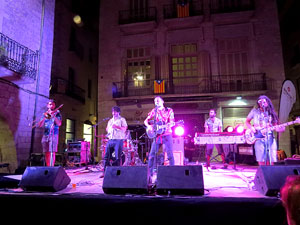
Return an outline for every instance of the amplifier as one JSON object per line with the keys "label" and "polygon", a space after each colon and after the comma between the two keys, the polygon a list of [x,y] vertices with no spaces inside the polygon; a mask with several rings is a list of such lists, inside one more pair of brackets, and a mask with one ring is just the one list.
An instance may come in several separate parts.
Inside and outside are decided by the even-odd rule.
{"label": "amplifier", "polygon": [[82,141],[78,142],[69,142],[67,146],[67,151],[70,152],[80,152],[84,150],[85,152],[85,150],[89,151],[90,147],[90,142]]}
{"label": "amplifier", "polygon": [[81,152],[81,142],[69,142],[67,145],[67,151],[70,152]]}

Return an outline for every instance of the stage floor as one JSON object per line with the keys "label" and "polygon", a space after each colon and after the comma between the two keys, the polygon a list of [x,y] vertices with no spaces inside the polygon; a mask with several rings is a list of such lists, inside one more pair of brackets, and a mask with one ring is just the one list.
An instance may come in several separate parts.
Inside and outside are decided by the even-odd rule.
{"label": "stage floor", "polygon": [[[234,167],[234,165],[229,165],[227,169],[222,169],[222,165],[216,162],[211,164],[217,168],[215,169],[207,168],[203,166],[203,176],[205,192],[203,196],[210,197],[232,197],[239,198],[237,197],[246,198],[270,198],[257,191],[253,182],[258,166],[243,165],[239,164]],[[102,173],[97,165],[89,165],[88,167],[64,168],[71,180],[70,184],[63,190],[55,192],[55,195],[62,194],[74,194],[78,193],[93,194],[104,194],[102,187],[103,182],[103,178],[99,178]],[[20,188],[13,189],[5,189],[0,191],[0,194],[10,193],[8,194],[17,193],[25,192]],[[22,175],[8,175],[7,177],[12,179],[21,180]],[[188,164],[192,166],[196,164]]]}
{"label": "stage floor", "polygon": [[[60,220],[68,223],[79,222],[83,218],[90,222],[97,222],[102,223],[108,219],[109,224],[118,224],[122,223],[137,224],[203,224],[222,225],[227,224],[250,225],[259,224],[286,225],[286,219],[285,212],[280,200],[276,197],[268,197],[257,191],[253,181],[258,167],[246,165],[237,164],[235,170],[233,165],[229,165],[228,169],[221,169],[222,165],[217,163],[213,163],[217,169],[208,169],[203,166],[204,195],[195,196],[179,195],[170,196],[154,194],[144,195],[131,194],[119,195],[105,194],[102,188],[103,180],[100,176],[101,172],[97,166],[88,165],[88,167],[64,168],[71,181],[69,185],[63,190],[55,192],[28,192],[24,191],[20,188],[6,188],[0,190],[0,205],[3,218],[21,214],[22,213],[25,217],[18,216],[13,218],[22,222],[27,221],[31,223],[33,221],[27,215],[41,216],[46,215],[48,211],[53,211],[62,215]],[[10,175],[9,177],[17,180],[21,180],[22,175]]]}

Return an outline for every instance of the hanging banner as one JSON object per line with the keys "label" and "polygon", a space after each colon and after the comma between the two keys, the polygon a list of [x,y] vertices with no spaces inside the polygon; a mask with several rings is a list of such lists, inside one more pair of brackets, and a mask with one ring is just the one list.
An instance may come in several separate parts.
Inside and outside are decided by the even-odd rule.
{"label": "hanging banner", "polygon": [[279,117],[280,123],[284,123],[288,121],[289,114],[293,106],[293,105],[296,101],[296,90],[294,84],[289,80],[285,80],[283,83],[281,93],[279,109]]}

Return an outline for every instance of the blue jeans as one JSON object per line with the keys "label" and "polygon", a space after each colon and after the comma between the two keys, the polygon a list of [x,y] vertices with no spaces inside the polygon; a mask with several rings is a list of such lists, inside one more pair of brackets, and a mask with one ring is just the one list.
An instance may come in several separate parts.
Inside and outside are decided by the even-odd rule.
{"label": "blue jeans", "polygon": [[[107,143],[105,151],[104,160],[104,171],[109,164],[110,166],[110,162],[112,159],[112,165],[115,166],[120,166],[122,162],[121,161],[121,156],[123,149],[123,139],[110,139]],[[113,157],[113,152],[116,155],[114,156]]]}
{"label": "blue jeans", "polygon": [[271,135],[269,135],[268,138],[268,144],[266,139],[260,139],[256,140],[255,144],[254,144],[256,159],[259,162],[264,162],[268,161],[272,163],[277,162],[277,144],[275,138]]}
{"label": "blue jeans", "polygon": [[169,165],[172,166],[174,165],[173,146],[173,139],[171,133],[170,135],[160,136],[153,140],[151,147],[151,150],[149,156],[149,163],[148,165],[151,176],[153,174],[154,164],[156,157],[156,155],[159,149],[162,144],[165,144],[165,148],[169,162]]}

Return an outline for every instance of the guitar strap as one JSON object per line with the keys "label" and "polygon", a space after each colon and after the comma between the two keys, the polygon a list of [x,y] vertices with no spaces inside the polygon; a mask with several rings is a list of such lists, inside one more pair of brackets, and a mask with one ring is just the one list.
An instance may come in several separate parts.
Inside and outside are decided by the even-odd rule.
{"label": "guitar strap", "polygon": [[169,108],[164,108],[164,110],[158,110],[158,114],[159,114],[156,119],[158,121],[162,121],[166,123],[169,122],[166,120],[168,120],[170,112]]}

